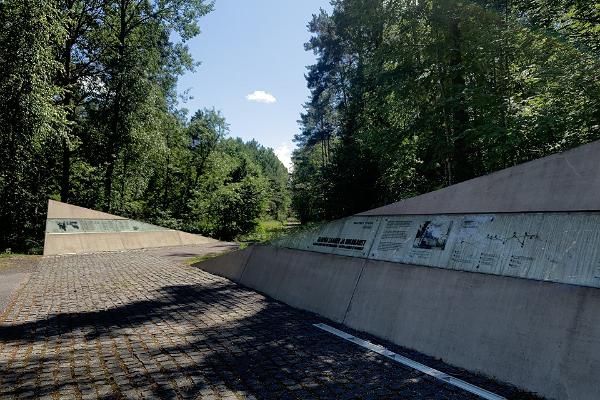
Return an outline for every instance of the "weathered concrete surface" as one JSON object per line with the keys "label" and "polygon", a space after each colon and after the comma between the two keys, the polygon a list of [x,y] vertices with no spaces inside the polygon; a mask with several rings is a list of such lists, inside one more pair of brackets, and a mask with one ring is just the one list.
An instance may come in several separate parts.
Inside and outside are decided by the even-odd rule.
{"label": "weathered concrete surface", "polygon": [[90,209],[69,204],[49,199],[48,204],[47,219],[93,219],[116,220],[124,220],[126,218]]}
{"label": "weathered concrete surface", "polygon": [[238,249],[238,244],[233,242],[214,242],[216,243],[211,243],[196,245],[185,245],[173,247],[162,247],[140,250],[145,254],[157,256],[176,262],[188,262],[188,260],[207,255],[225,254],[234,250]]}
{"label": "weathered concrete surface", "polygon": [[244,249],[221,255],[217,257],[205,260],[194,265],[205,271],[219,276],[224,277],[237,283],[239,283],[243,270],[254,248],[255,247],[248,247]]}
{"label": "weathered concrete surface", "polygon": [[[182,245],[183,244],[177,231],[157,231],[155,232],[126,232],[118,234],[123,244],[123,247],[128,250],[132,249],[149,248],[168,246],[166,247]],[[198,236],[198,244],[203,242]]]}
{"label": "weathered concrete surface", "polygon": [[38,257],[34,256],[20,256],[17,255],[0,259],[0,317],[16,295],[19,289],[29,278],[36,268]]}
{"label": "weathered concrete surface", "polygon": [[3,271],[0,271],[0,314],[1,316],[5,309],[19,289],[23,283],[27,281],[32,272],[18,272],[12,271],[9,273],[3,273]]}
{"label": "weathered concrete surface", "polygon": [[299,253],[294,250],[264,246],[255,246],[239,281],[242,285],[256,289],[274,298],[282,301],[292,306],[317,313],[337,322],[342,321],[365,260],[342,256],[342,263],[333,256],[307,252]]}
{"label": "weathered concrete surface", "polygon": [[597,378],[600,362],[600,290],[575,286],[422,267],[383,262],[369,261],[364,271],[344,323],[353,328],[371,333],[394,342],[443,359],[447,362],[484,373],[551,398],[591,400],[600,398],[600,382]]}
{"label": "weathered concrete surface", "polygon": [[[196,244],[197,245],[213,243],[218,241],[198,235],[187,234],[184,241],[181,240],[180,232],[172,230],[164,230],[166,231],[143,232],[88,233],[76,234],[45,234],[44,255],[76,254],[87,253],[117,251],[161,247],[167,247]],[[191,240],[191,236],[195,236],[195,240]]]}
{"label": "weathered concrete surface", "polygon": [[[600,397],[600,382],[597,378],[600,362],[600,289],[506,277],[392,263],[265,246],[255,247],[239,282],[282,301],[344,323],[351,328],[372,334],[464,368],[471,369],[549,398],[561,399],[596,400]],[[219,258],[211,260],[213,271],[217,270]]]}
{"label": "weathered concrete surface", "polygon": [[[162,247],[167,247],[189,245],[198,245],[218,242],[214,239],[175,230],[154,227],[157,231],[90,232],[73,232],[57,233],[47,230],[45,235],[44,250],[44,255],[51,255],[74,254],[116,251]],[[72,219],[80,221],[91,220],[126,220],[125,218],[60,202],[49,200],[48,207],[48,219]]]}
{"label": "weathered concrete surface", "polygon": [[358,215],[434,214],[504,212],[584,211],[600,210],[600,140],[574,149],[529,162],[402,201],[364,212]]}

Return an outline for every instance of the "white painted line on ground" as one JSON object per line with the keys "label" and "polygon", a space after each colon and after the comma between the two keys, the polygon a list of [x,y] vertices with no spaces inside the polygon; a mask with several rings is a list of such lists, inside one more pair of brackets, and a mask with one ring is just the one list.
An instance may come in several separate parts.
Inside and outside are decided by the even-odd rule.
{"label": "white painted line on ground", "polygon": [[506,398],[454,377],[415,361],[395,353],[389,350],[384,347],[359,338],[325,324],[320,323],[313,325],[316,327],[348,341],[352,342],[362,347],[409,367],[447,383],[458,387],[464,390],[477,395],[488,400],[507,400]]}

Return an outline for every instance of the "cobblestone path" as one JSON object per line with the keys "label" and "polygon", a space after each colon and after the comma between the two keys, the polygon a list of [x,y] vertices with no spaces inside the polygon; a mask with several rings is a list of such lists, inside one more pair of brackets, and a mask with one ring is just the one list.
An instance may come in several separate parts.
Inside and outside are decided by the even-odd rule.
{"label": "cobblestone path", "polygon": [[0,398],[107,399],[169,399],[173,398],[232,399],[390,398],[409,399],[473,399],[471,395],[438,382],[313,327],[312,323],[327,322],[315,315],[294,309],[193,267],[179,265],[165,258],[141,252],[42,258],[28,282],[0,320]]}

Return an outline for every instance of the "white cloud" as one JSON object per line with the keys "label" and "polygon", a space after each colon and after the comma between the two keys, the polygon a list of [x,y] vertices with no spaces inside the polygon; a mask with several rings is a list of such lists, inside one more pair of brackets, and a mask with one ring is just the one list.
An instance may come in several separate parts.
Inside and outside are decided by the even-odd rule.
{"label": "white cloud", "polygon": [[274,148],[274,153],[287,169],[289,171],[293,170],[292,169],[292,165],[291,154],[292,152],[291,145],[287,143],[282,143],[282,144],[275,149]]}
{"label": "white cloud", "polygon": [[277,100],[273,95],[267,92],[261,90],[257,90],[252,93],[247,95],[246,98],[247,100],[255,102],[264,103],[268,104],[275,103]]}

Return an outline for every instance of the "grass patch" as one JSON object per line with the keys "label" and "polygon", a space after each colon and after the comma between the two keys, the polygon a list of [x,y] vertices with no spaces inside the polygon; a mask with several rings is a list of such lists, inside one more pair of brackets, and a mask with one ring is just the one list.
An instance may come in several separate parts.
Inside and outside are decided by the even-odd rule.
{"label": "grass patch", "polygon": [[298,224],[293,221],[286,221],[284,222],[276,220],[262,220],[253,231],[247,234],[238,236],[236,239],[242,249],[249,243],[265,243],[287,234],[292,233],[294,229]]}
{"label": "grass patch", "polygon": [[33,255],[17,253],[7,252],[2,252],[0,255],[0,269],[8,268],[23,267],[30,266],[36,262],[40,257],[39,255]]}
{"label": "grass patch", "polygon": [[184,264],[189,265],[193,265],[225,254],[236,250],[228,250],[230,251],[217,252],[209,253],[191,258],[184,261]]}

